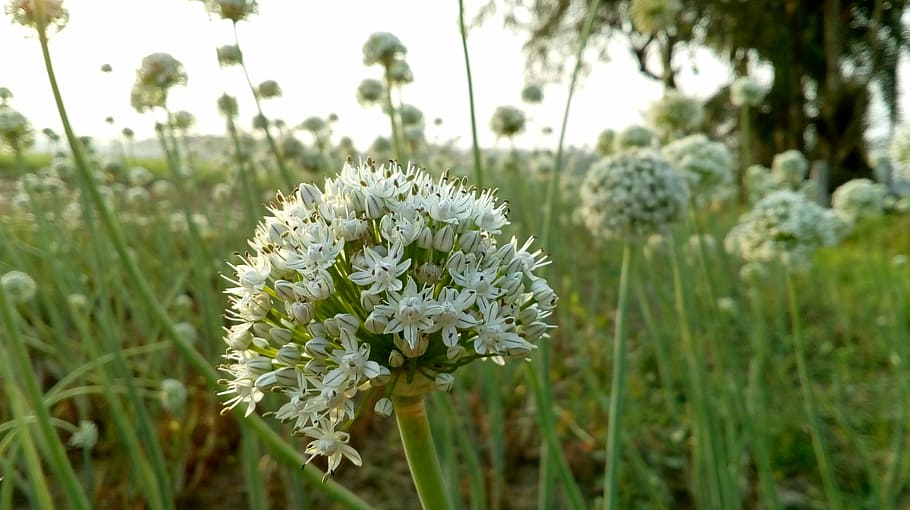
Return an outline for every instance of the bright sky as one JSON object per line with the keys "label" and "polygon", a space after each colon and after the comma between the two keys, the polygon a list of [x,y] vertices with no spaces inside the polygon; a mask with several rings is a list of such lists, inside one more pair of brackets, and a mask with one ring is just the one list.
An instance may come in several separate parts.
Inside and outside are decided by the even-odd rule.
{"label": "bright sky", "polygon": [[[241,46],[254,83],[274,78],[284,90],[284,97],[266,102],[266,115],[293,126],[310,116],[339,115],[335,137],[350,135],[358,148],[366,148],[377,135],[388,136],[389,124],[378,108],[363,109],[356,101],[356,87],[364,77],[381,78],[380,68],[362,65],[362,46],[373,31],[394,32],[408,48],[407,58],[416,80],[403,89],[403,99],[425,112],[428,140],[458,138],[464,147],[471,141],[467,89],[459,31],[457,2],[378,1],[346,1],[316,2],[260,0],[259,14],[238,25]],[[129,92],[142,57],[153,52],[168,52],[183,63],[189,76],[189,86],[172,88],[169,103],[172,110],[189,109],[197,118],[196,133],[223,134],[224,123],[217,113],[216,98],[226,91],[239,98],[242,124],[248,127],[254,114],[252,99],[238,68],[219,69],[214,48],[234,42],[229,21],[209,19],[200,2],[185,0],[64,0],[71,16],[68,26],[51,40],[51,50],[67,107],[78,134],[107,138],[130,126],[140,140],[153,134],[151,114],[139,115],[129,106]],[[556,134],[547,139],[538,134],[544,125],[559,130],[568,85],[547,85],[542,105],[522,106],[520,93],[525,83],[522,45],[527,36],[506,31],[496,16],[468,35],[481,144],[490,147],[497,143],[488,122],[497,105],[512,104],[522,107],[534,121],[516,141],[519,146],[543,145],[555,148]],[[640,123],[646,106],[661,95],[661,85],[642,77],[627,52],[617,44],[608,61],[596,63],[574,98],[567,138],[568,144],[592,146],[601,130]],[[0,84],[14,92],[12,106],[27,116],[38,131],[46,127],[62,132],[41,61],[38,40],[5,19],[0,20]],[[684,72],[680,80],[683,91],[703,98],[731,79],[727,68],[703,54],[699,59],[699,75]],[[104,74],[99,70],[103,63],[112,65],[114,73]],[[482,2],[468,0],[469,12],[476,10]],[[445,122],[438,128],[430,124],[437,116]],[[113,128],[103,120],[110,115],[117,121]]]}

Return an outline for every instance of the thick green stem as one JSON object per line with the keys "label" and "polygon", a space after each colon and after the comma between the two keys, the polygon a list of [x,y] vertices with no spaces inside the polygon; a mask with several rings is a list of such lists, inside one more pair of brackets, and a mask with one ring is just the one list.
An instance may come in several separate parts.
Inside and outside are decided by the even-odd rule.
{"label": "thick green stem", "polygon": [[621,456],[621,421],[623,409],[623,392],[625,380],[627,341],[627,331],[626,318],[628,306],[629,284],[629,274],[633,257],[632,246],[627,242],[624,247],[622,260],[618,302],[614,333],[614,343],[608,433],[606,446],[607,454],[606,468],[604,478],[604,508],[608,510],[614,510],[619,508],[618,487],[618,477],[619,463]]}
{"label": "thick green stem", "polygon": [[464,10],[463,0],[459,0],[459,25],[463,50],[468,90],[469,106],[471,119],[472,139],[472,152],[474,161],[475,171],[476,185],[481,188],[483,187],[483,175],[482,160],[478,141],[476,119],[476,114],[474,104],[473,84],[467,42],[467,31],[464,16],[465,8]]}
{"label": "thick green stem", "polygon": [[829,508],[833,510],[840,510],[844,508],[840,494],[826,450],[822,433],[819,416],[807,364],[805,343],[802,337],[796,289],[792,274],[788,272],[786,278],[786,282],[790,317],[799,379],[810,429],[811,439]]}
{"label": "thick green stem", "polygon": [[444,475],[438,459],[431,435],[423,395],[409,395],[405,396],[393,395],[393,402],[400,435],[410,470],[422,507],[426,510],[445,510],[454,508],[447,496],[447,490],[444,483]]}

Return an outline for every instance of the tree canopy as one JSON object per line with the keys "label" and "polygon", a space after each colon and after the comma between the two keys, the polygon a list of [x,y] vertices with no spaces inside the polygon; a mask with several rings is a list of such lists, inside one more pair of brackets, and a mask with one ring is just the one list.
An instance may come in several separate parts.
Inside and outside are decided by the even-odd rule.
{"label": "tree canopy", "polygon": [[[622,40],[637,62],[639,71],[674,90],[682,65],[697,65],[678,56],[698,47],[708,47],[742,76],[763,65],[773,68],[774,82],[763,107],[753,110],[752,153],[758,162],[769,163],[773,155],[790,149],[802,150],[813,160],[824,160],[831,169],[831,186],[871,173],[864,139],[874,87],[879,91],[891,125],[898,121],[898,59],[910,44],[910,31],[901,20],[908,8],[908,0],[601,0],[588,46],[605,59],[610,40]],[[583,0],[505,0],[506,25],[528,32],[526,47],[529,72],[538,79],[557,79],[565,71],[564,64],[576,50],[591,3]],[[729,101],[729,86],[724,86],[707,103],[707,122],[714,136],[724,137],[736,114]],[[655,6],[669,8],[670,22],[641,23],[641,11],[651,13]]]}

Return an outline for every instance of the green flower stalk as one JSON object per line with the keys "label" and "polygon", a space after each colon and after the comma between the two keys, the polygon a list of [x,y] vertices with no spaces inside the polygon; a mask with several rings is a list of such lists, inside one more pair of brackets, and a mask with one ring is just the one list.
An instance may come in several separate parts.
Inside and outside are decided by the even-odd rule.
{"label": "green flower stalk", "polygon": [[477,359],[487,359],[500,364],[506,359],[526,359],[552,326],[547,321],[558,300],[554,291],[534,271],[550,262],[541,251],[528,251],[532,241],[498,243],[497,237],[508,222],[506,205],[499,202],[493,191],[468,188],[462,179],[434,178],[419,169],[352,163],[349,159],[338,176],[327,179],[324,189],[303,182],[289,196],[279,194],[249,244],[252,250],[234,267],[228,316],[233,323],[226,331],[225,377],[225,410],[244,405],[249,416],[268,392],[280,393],[286,401],[273,412],[278,419],[292,423],[296,433],[310,438],[306,454],[327,457],[329,474],[346,459],[357,466],[364,462],[344,428],[356,418],[354,399],[367,388],[381,388],[385,395],[374,407],[379,416],[395,412],[418,492],[426,508],[435,508],[445,493],[437,474],[422,401],[427,392],[452,388],[456,369]]}
{"label": "green flower stalk", "polygon": [[670,167],[657,153],[647,150],[631,150],[602,160],[590,168],[581,189],[581,217],[594,234],[604,239],[622,239],[624,244],[614,336],[609,417],[606,445],[607,459],[604,480],[604,509],[619,509],[618,473],[621,456],[621,423],[623,412],[627,343],[626,320],[631,269],[634,259],[635,244],[651,235],[661,232],[684,216],[688,199],[688,191],[684,177]]}

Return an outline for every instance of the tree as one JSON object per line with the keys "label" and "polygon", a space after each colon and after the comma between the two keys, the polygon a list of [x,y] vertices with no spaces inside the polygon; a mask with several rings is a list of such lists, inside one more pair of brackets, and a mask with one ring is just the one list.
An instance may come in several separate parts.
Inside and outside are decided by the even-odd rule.
{"label": "tree", "polygon": [[[909,0],[682,0],[665,2],[678,5],[673,23],[656,31],[642,32],[642,23],[633,22],[633,5],[642,0],[605,0],[600,3],[589,45],[605,59],[609,40],[623,40],[644,75],[660,81],[669,89],[675,88],[681,53],[700,46],[710,48],[739,74],[747,74],[751,66],[770,65],[774,70],[775,80],[764,107],[753,112],[752,153],[756,161],[768,164],[776,153],[798,148],[812,159],[826,161],[831,169],[832,188],[849,179],[872,175],[863,138],[874,87],[878,88],[892,125],[898,121],[898,89],[897,67],[899,56],[910,47],[910,29],[900,21],[910,5]],[[526,48],[529,72],[539,78],[552,80],[562,75],[562,65],[578,46],[581,30],[591,2],[580,0],[507,0],[506,22],[509,26],[529,32]],[[736,111],[729,106],[728,87],[723,87],[707,104],[707,116],[719,130],[732,124]]]}

